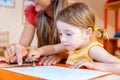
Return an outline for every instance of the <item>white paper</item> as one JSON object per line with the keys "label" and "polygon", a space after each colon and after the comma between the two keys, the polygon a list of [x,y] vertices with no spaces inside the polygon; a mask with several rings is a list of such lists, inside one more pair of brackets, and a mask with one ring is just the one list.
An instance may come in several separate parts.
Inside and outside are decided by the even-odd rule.
{"label": "white paper", "polygon": [[20,73],[27,75],[33,76],[35,77],[44,78],[48,80],[86,80],[96,77],[106,74],[108,74],[108,72],[102,72],[90,70],[80,69],[73,69],[61,67],[51,66],[38,66],[36,67],[30,67],[16,68],[3,68],[3,69],[15,72]]}

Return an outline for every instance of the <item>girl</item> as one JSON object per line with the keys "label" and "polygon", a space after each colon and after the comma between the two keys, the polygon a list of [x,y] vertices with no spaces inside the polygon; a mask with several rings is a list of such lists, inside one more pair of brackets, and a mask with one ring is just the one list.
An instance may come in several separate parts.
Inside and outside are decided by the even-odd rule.
{"label": "girl", "polygon": [[93,36],[95,29],[95,17],[93,12],[92,11],[86,4],[82,3],[76,3],[72,5],[71,5],[59,12],[58,16],[57,17],[57,27],[60,37],[61,42],[64,47],[69,51],[69,55],[67,59],[66,63],[72,65],[72,68],[80,68],[84,67],[88,68],[93,69],[104,71],[114,72],[115,73],[119,73],[120,75],[120,60],[115,57],[106,51],[102,46],[102,44],[94,40],[93,41],[94,34]]}

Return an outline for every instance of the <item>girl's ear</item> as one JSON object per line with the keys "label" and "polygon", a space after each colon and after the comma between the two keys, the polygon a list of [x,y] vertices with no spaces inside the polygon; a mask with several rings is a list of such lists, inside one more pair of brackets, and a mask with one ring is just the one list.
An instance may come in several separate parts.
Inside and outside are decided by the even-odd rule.
{"label": "girl's ear", "polygon": [[92,28],[87,28],[86,31],[86,37],[89,38],[92,36]]}

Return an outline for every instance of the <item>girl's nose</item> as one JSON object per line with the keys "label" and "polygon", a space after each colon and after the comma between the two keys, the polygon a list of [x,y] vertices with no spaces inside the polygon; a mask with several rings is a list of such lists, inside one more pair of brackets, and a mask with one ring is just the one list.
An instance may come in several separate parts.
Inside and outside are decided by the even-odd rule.
{"label": "girl's nose", "polygon": [[65,42],[66,40],[65,36],[62,35],[60,38],[61,42]]}

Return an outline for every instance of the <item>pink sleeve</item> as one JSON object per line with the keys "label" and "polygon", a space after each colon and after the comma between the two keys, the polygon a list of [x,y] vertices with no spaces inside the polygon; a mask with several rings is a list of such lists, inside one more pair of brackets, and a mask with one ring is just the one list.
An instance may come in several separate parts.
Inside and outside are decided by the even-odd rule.
{"label": "pink sleeve", "polygon": [[28,21],[29,22],[35,26],[36,26],[37,14],[37,12],[35,10],[35,6],[31,5],[29,6],[28,6],[26,10],[24,12],[25,16]]}

